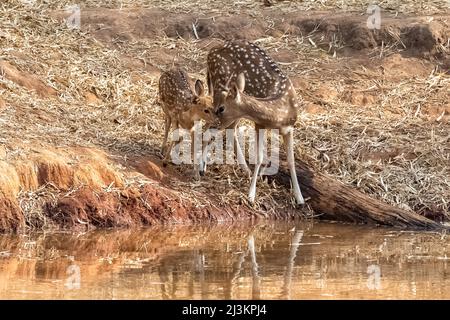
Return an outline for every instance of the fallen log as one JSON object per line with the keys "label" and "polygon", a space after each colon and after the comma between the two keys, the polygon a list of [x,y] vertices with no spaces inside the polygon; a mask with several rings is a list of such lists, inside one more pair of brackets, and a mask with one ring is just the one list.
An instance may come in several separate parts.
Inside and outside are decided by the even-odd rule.
{"label": "fallen log", "polygon": [[[306,201],[316,213],[323,219],[344,222],[360,223],[412,229],[425,229],[430,230],[443,229],[448,228],[443,225],[420,215],[414,212],[405,210],[388,204],[373,198],[324,174],[314,171],[303,162],[297,160],[296,164],[298,180],[303,194],[305,198],[310,198]],[[268,177],[289,188],[291,184],[290,177],[286,162],[282,162],[280,171],[277,175]]]}

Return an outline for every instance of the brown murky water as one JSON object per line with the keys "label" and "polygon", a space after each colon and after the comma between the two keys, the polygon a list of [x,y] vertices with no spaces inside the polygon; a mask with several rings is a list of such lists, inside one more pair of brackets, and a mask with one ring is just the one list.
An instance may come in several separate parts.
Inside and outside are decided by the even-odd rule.
{"label": "brown murky water", "polygon": [[0,299],[7,299],[224,299],[389,299],[393,298],[404,299],[450,299],[450,236],[433,233],[413,233],[346,225],[318,223],[312,224],[279,222],[254,225],[238,225],[161,227],[137,230],[105,231],[80,234],[37,234],[30,236],[0,236]]}

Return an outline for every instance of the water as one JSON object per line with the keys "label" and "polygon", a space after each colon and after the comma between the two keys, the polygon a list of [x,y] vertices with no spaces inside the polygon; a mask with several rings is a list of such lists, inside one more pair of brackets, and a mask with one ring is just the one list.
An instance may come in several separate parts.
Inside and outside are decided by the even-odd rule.
{"label": "water", "polygon": [[114,231],[99,231],[80,234],[36,234],[29,236],[0,235],[0,299],[223,299],[423,299],[450,299],[450,236],[433,233],[415,233],[348,225],[319,223],[314,224],[273,222],[255,225],[184,226]]}

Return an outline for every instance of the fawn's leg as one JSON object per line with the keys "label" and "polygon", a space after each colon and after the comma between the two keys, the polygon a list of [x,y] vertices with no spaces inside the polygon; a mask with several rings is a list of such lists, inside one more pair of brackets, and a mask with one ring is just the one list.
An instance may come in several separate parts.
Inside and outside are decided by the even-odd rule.
{"label": "fawn's leg", "polygon": [[207,141],[202,141],[202,152],[201,156],[202,158],[199,172],[201,176],[204,176],[206,171],[207,166],[208,156],[209,146],[211,142],[211,140]]}
{"label": "fawn's leg", "polygon": [[201,158],[201,162],[199,170],[199,174],[202,176],[204,176],[206,171],[207,163],[208,149],[210,141],[206,142],[202,141],[202,149]]}
{"label": "fawn's leg", "polygon": [[256,134],[256,140],[255,142],[257,151],[256,156],[256,162],[255,167],[253,173],[253,175],[249,192],[249,202],[254,203],[256,192],[256,185],[259,174],[259,172],[261,165],[263,161],[263,148],[264,130],[259,128],[260,127],[255,126]]}
{"label": "fawn's leg", "polygon": [[191,158],[193,162],[193,173],[194,179],[198,180],[200,177],[200,172],[199,174],[202,158],[201,156],[200,158],[200,164],[198,163],[199,161],[198,153],[195,147],[196,145],[195,141],[196,135],[196,130],[195,125],[194,127],[191,131]]}
{"label": "fawn's leg", "polygon": [[[169,146],[165,152],[163,162],[163,166],[166,166],[169,161],[169,160],[171,153],[173,147],[175,143],[175,141],[171,140]],[[177,119],[175,120],[173,124],[175,125],[173,126],[175,129],[179,128]]]}
{"label": "fawn's leg", "polygon": [[[211,143],[211,139],[207,141],[203,141],[203,135],[202,137],[202,146],[201,161],[199,170],[199,174],[202,176],[204,176],[205,172],[206,172],[208,152],[210,143]],[[210,125],[209,125],[205,128],[205,132],[208,132],[209,128],[210,130]]]}
{"label": "fawn's leg", "polygon": [[[236,133],[238,121],[237,121],[232,124],[225,129],[233,129],[233,137],[234,143],[233,143],[235,155],[239,165],[243,171],[247,174],[248,177],[251,177],[252,173],[248,166]],[[202,160],[200,166],[200,175],[204,175],[205,171],[206,171],[207,161],[209,146],[211,144],[211,140],[203,142],[202,153]]]}
{"label": "fawn's leg", "polygon": [[165,129],[163,142],[161,148],[161,154],[164,155],[166,150],[167,144],[168,135],[170,130],[171,124],[171,117],[167,115],[165,115]]}
{"label": "fawn's leg", "polygon": [[305,203],[299,186],[296,171],[295,164],[294,151],[294,147],[293,128],[290,128],[286,134],[283,134],[283,138],[287,148],[287,156],[288,164],[291,176],[292,185],[294,194],[297,204],[303,204]]}

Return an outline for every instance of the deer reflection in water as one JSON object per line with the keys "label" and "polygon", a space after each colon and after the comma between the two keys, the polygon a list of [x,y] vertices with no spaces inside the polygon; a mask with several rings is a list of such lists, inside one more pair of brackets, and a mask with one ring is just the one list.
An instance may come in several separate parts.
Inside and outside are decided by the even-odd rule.
{"label": "deer reflection in water", "polygon": [[[96,232],[81,234],[39,234],[22,237],[8,235],[0,236],[0,298],[119,299],[287,299],[332,297],[336,298],[417,297],[441,298],[450,296],[450,279],[448,275],[448,258],[450,254],[450,242],[448,238],[429,233],[415,234],[381,230],[373,230],[366,227],[324,224],[315,224],[312,229],[301,223],[277,223],[272,224],[154,227],[149,229]],[[71,255],[79,268],[81,284],[67,288],[68,270],[72,263]],[[368,288],[368,267],[375,264],[380,268],[380,285],[373,286],[374,290]]]}

